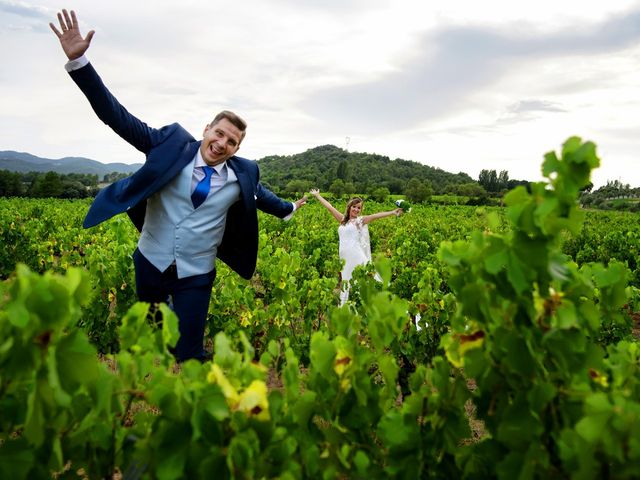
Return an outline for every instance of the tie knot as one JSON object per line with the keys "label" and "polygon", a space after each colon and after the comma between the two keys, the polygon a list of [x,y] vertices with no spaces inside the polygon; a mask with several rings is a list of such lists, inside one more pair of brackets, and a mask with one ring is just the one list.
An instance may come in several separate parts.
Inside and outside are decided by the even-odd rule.
{"label": "tie knot", "polygon": [[191,196],[191,198],[194,208],[197,208],[207,197],[209,193],[211,187],[210,180],[214,169],[209,166],[203,166],[202,169],[205,175],[197,184]]}

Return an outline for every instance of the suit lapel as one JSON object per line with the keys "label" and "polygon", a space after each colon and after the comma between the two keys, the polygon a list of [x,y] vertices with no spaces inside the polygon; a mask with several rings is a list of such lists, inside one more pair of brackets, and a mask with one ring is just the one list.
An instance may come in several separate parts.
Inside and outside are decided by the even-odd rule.
{"label": "suit lapel", "polygon": [[253,183],[250,176],[244,169],[239,161],[238,162],[235,156],[227,160],[227,164],[235,172],[241,190],[241,194],[245,207],[251,209],[255,209],[255,201]]}
{"label": "suit lapel", "polygon": [[178,175],[183,168],[193,159],[201,142],[192,142],[185,145],[179,156],[172,161],[171,156],[154,157],[150,156],[141,169],[131,177],[119,181],[126,189],[120,197],[122,204],[120,211],[126,211],[137,229],[141,232],[144,222],[147,199],[160,190],[169,182]]}
{"label": "suit lapel", "polygon": [[159,159],[161,168],[155,180],[150,186],[151,192],[146,197],[146,198],[161,189],[170,181],[176,177],[180,172],[195,156],[201,142],[192,142],[184,146],[184,147],[177,159],[166,158]]}

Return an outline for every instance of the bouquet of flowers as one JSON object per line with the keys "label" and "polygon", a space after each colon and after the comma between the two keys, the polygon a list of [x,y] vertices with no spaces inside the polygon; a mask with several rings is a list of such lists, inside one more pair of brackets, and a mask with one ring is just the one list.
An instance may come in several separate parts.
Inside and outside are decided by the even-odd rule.
{"label": "bouquet of flowers", "polygon": [[403,210],[404,214],[411,211],[411,205],[405,200],[400,199],[395,201],[395,205]]}

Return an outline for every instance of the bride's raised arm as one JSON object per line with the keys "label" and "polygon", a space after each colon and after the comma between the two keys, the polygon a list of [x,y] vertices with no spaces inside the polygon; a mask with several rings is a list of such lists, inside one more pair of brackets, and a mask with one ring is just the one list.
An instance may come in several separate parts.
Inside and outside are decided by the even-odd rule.
{"label": "bride's raised arm", "polygon": [[384,212],[379,212],[374,214],[362,216],[362,220],[364,224],[367,224],[374,220],[394,215],[397,216],[401,215],[404,211],[400,208],[398,208],[393,210]]}
{"label": "bride's raised arm", "polygon": [[331,213],[338,222],[342,222],[343,218],[343,214],[342,214],[336,209],[325,199],[321,196],[318,189],[313,189],[309,191],[324,207],[328,209],[330,213]]}

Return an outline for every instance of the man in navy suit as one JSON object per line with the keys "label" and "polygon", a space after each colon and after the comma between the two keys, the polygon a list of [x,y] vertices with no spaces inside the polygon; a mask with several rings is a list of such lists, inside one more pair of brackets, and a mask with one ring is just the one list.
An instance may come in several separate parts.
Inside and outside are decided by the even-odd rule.
{"label": "man in navy suit", "polygon": [[87,98],[98,117],[126,141],[145,154],[146,160],[143,166],[131,176],[112,184],[99,192],[84,220],[85,229],[98,224],[117,214],[126,212],[141,233],[133,256],[136,274],[136,289],[139,300],[151,303],[170,302],[179,320],[180,337],[175,353],[178,362],[193,358],[203,361],[208,357],[203,347],[204,333],[212,288],[216,273],[215,261],[218,257],[244,278],[249,279],[255,271],[258,247],[257,209],[285,219],[306,202],[306,196],[294,203],[283,201],[259,183],[259,170],[256,163],[235,155],[246,133],[246,123],[232,111],[221,111],[204,129],[202,141],[198,141],[177,123],[157,129],[150,127],[127,111],[108,90],[84,54],[89,46],[95,31],[90,31],[84,39],[80,33],[75,12],[63,11],[57,15],[61,30],[50,24],[69,60],[65,68]]}

